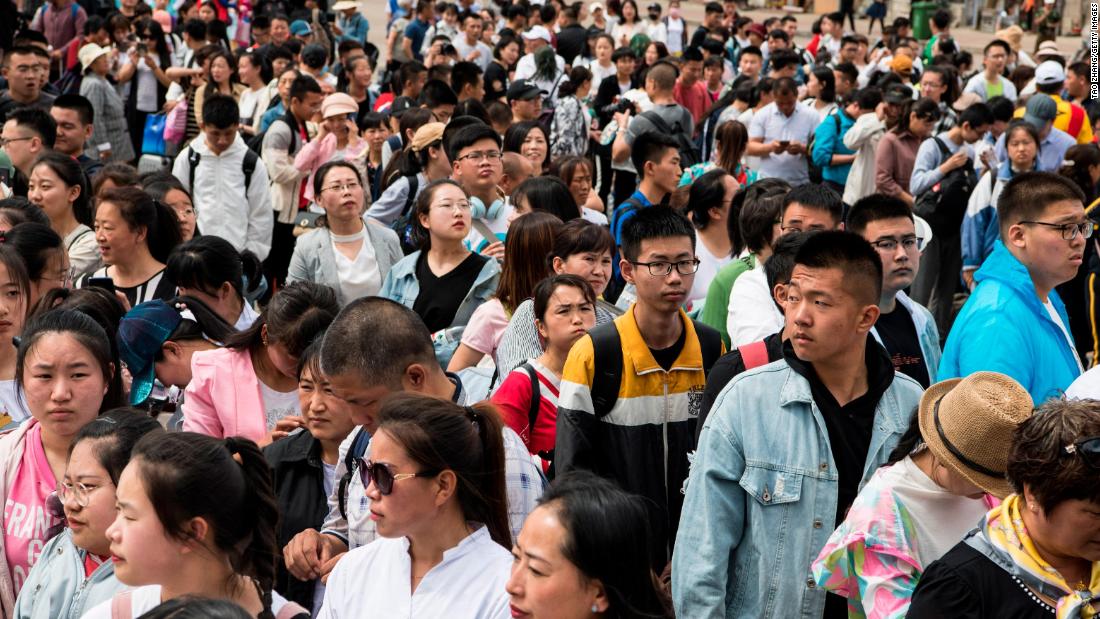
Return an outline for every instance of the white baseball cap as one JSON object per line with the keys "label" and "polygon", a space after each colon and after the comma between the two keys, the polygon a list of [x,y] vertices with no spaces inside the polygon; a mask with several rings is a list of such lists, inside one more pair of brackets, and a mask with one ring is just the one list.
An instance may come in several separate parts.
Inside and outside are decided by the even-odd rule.
{"label": "white baseball cap", "polygon": [[549,43],[552,40],[549,31],[543,25],[536,25],[523,32],[522,37],[526,40],[535,40],[542,39]]}
{"label": "white baseball cap", "polygon": [[1039,64],[1035,71],[1035,83],[1038,85],[1046,85],[1064,82],[1066,78],[1064,70],[1057,61],[1049,60]]}

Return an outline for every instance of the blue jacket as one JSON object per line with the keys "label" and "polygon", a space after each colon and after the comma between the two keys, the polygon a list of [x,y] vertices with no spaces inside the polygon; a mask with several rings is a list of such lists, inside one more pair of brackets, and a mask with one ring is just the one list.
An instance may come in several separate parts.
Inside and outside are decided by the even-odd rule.
{"label": "blue jacket", "polygon": [[[471,289],[467,292],[451,326],[432,335],[437,358],[442,366],[446,367],[450,359],[460,342],[463,331],[475,309],[495,294],[500,274],[500,267],[496,259],[488,259],[481,269]],[[386,275],[378,296],[393,300],[411,309],[420,293],[419,282],[416,275],[416,265],[422,251],[416,251],[397,262]]]}
{"label": "blue jacket", "polygon": [[[1081,374],[1081,368],[1074,352],[1061,329],[1050,316],[1036,294],[1028,270],[1000,241],[996,241],[992,253],[975,274],[976,288],[958,315],[948,336],[937,380],[964,377],[976,371],[992,371],[1006,374],[1025,387],[1037,406],[1051,397],[1058,397]],[[1051,291],[1049,298],[1066,328],[1070,322],[1064,306],[1056,291]]]}
{"label": "blue jacket", "polygon": [[355,41],[361,43],[365,43],[367,39],[369,28],[369,24],[366,18],[360,13],[354,13],[350,19],[344,17],[342,14],[337,17],[337,23],[344,33],[337,38],[337,42],[348,41]]}
{"label": "blue jacket", "polygon": [[108,560],[96,568],[89,578],[85,576],[84,560],[88,553],[74,545],[71,530],[67,528],[44,545],[38,560],[28,575],[20,591],[12,616],[17,619],[75,619],[83,616],[85,612],[129,588],[115,578],[113,561]]}
{"label": "blue jacket", "polygon": [[[738,618],[821,617],[826,593],[814,583],[809,567],[832,533],[837,510],[838,476],[823,415],[812,399],[810,383],[781,360],[736,376],[721,392],[705,422],[691,466],[673,560],[672,592],[677,616],[695,619]],[[863,471],[862,486],[885,461],[908,426],[923,390],[919,384],[899,372],[878,401],[870,446]]]}
{"label": "blue jacket", "polygon": [[838,109],[824,119],[818,126],[815,131],[814,143],[811,155],[813,163],[822,170],[822,179],[844,185],[851,168],[851,163],[842,165],[830,165],[832,155],[851,155],[856,153],[844,145],[843,137],[856,121],[842,111]]}
{"label": "blue jacket", "polygon": [[962,254],[964,270],[976,270],[993,251],[994,244],[999,238],[999,220],[996,207],[1003,188],[1014,175],[1010,162],[1001,162],[996,172],[995,180],[992,180],[988,172],[982,176],[970,197],[962,226]]}

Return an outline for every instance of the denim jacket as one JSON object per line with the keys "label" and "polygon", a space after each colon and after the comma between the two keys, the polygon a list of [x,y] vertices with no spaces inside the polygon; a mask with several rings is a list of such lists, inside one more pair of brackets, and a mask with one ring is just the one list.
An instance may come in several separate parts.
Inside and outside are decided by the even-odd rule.
{"label": "denim jacket", "polygon": [[[500,274],[500,267],[496,259],[489,259],[485,263],[460,306],[450,327],[432,334],[436,357],[442,366],[446,367],[450,359],[460,342],[463,331],[475,309],[495,294]],[[422,251],[415,251],[394,264],[385,278],[378,296],[393,300],[411,309],[414,305],[420,292],[419,282],[416,273],[416,267]]]}
{"label": "denim jacket", "polygon": [[[838,474],[832,455],[824,417],[812,399],[810,383],[781,360],[739,375],[722,391],[704,425],[689,476],[673,562],[673,597],[677,616],[698,619],[726,618],[821,617],[826,595],[814,582],[809,568],[834,529],[838,497]],[[886,460],[907,427],[922,391],[919,384],[899,372],[879,400],[861,487]]]}

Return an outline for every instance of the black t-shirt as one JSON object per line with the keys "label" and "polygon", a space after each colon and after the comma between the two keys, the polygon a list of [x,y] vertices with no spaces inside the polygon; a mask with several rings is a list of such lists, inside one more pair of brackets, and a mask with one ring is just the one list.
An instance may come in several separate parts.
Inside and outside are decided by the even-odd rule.
{"label": "black t-shirt", "polygon": [[436,276],[429,267],[427,260],[427,251],[421,253],[416,266],[416,273],[420,292],[412,308],[421,318],[432,333],[451,326],[459,308],[468,293],[473,286],[479,273],[489,258],[473,252],[455,268],[441,276]]}
{"label": "black t-shirt", "polygon": [[1001,619],[1025,619],[1054,617],[1054,609],[1040,600],[1002,568],[964,542],[960,542],[940,559],[930,564],[921,576],[917,586],[907,615],[908,619],[937,619],[949,617],[953,619],[984,619],[994,617]]}
{"label": "black t-shirt", "polygon": [[494,60],[490,63],[483,76],[484,84],[484,101],[498,100],[505,96],[509,84],[508,77],[508,71],[501,63]]}
{"label": "black t-shirt", "polygon": [[709,34],[709,30],[705,26],[701,25],[697,27],[690,40],[689,47],[699,47],[705,41]]}
{"label": "black t-shirt", "polygon": [[875,326],[884,346],[889,354],[894,367],[898,371],[914,379],[926,389],[930,384],[930,378],[914,322],[908,310],[897,302],[894,311],[880,315]]}
{"label": "black t-shirt", "polygon": [[682,326],[681,333],[676,342],[670,347],[663,349],[654,349],[650,347],[649,349],[655,360],[665,371],[669,371],[673,366],[684,346],[686,339],[686,326]]}

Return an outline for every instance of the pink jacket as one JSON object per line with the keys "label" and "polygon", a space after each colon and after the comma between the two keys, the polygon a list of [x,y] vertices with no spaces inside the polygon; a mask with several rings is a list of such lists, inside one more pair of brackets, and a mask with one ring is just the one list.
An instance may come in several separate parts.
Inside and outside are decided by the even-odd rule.
{"label": "pink jacket", "polygon": [[259,442],[267,436],[266,417],[259,382],[248,349],[219,348],[214,350],[193,353],[191,364],[192,379],[186,389],[183,407],[183,430],[201,433],[218,438],[240,436]]}
{"label": "pink jacket", "polygon": [[[26,435],[38,422],[33,419],[29,419],[13,430],[0,434],[0,496],[6,501],[8,490],[14,481],[26,444]],[[0,534],[0,617],[12,617],[14,611],[16,595],[13,579],[4,554],[3,534]],[[0,518],[0,531],[5,523]]]}
{"label": "pink jacket", "polygon": [[[337,142],[336,135],[330,133],[321,140],[313,140],[306,143],[294,158],[294,165],[300,172],[309,172],[309,177],[305,180],[306,186],[304,197],[308,200],[314,200],[313,183],[313,173],[322,165],[332,160],[337,148]],[[370,193],[366,180],[365,159],[362,155],[367,152],[369,146],[365,139],[360,139],[354,148],[349,145],[344,154],[344,159],[355,166],[364,182],[365,195],[369,197]]]}

